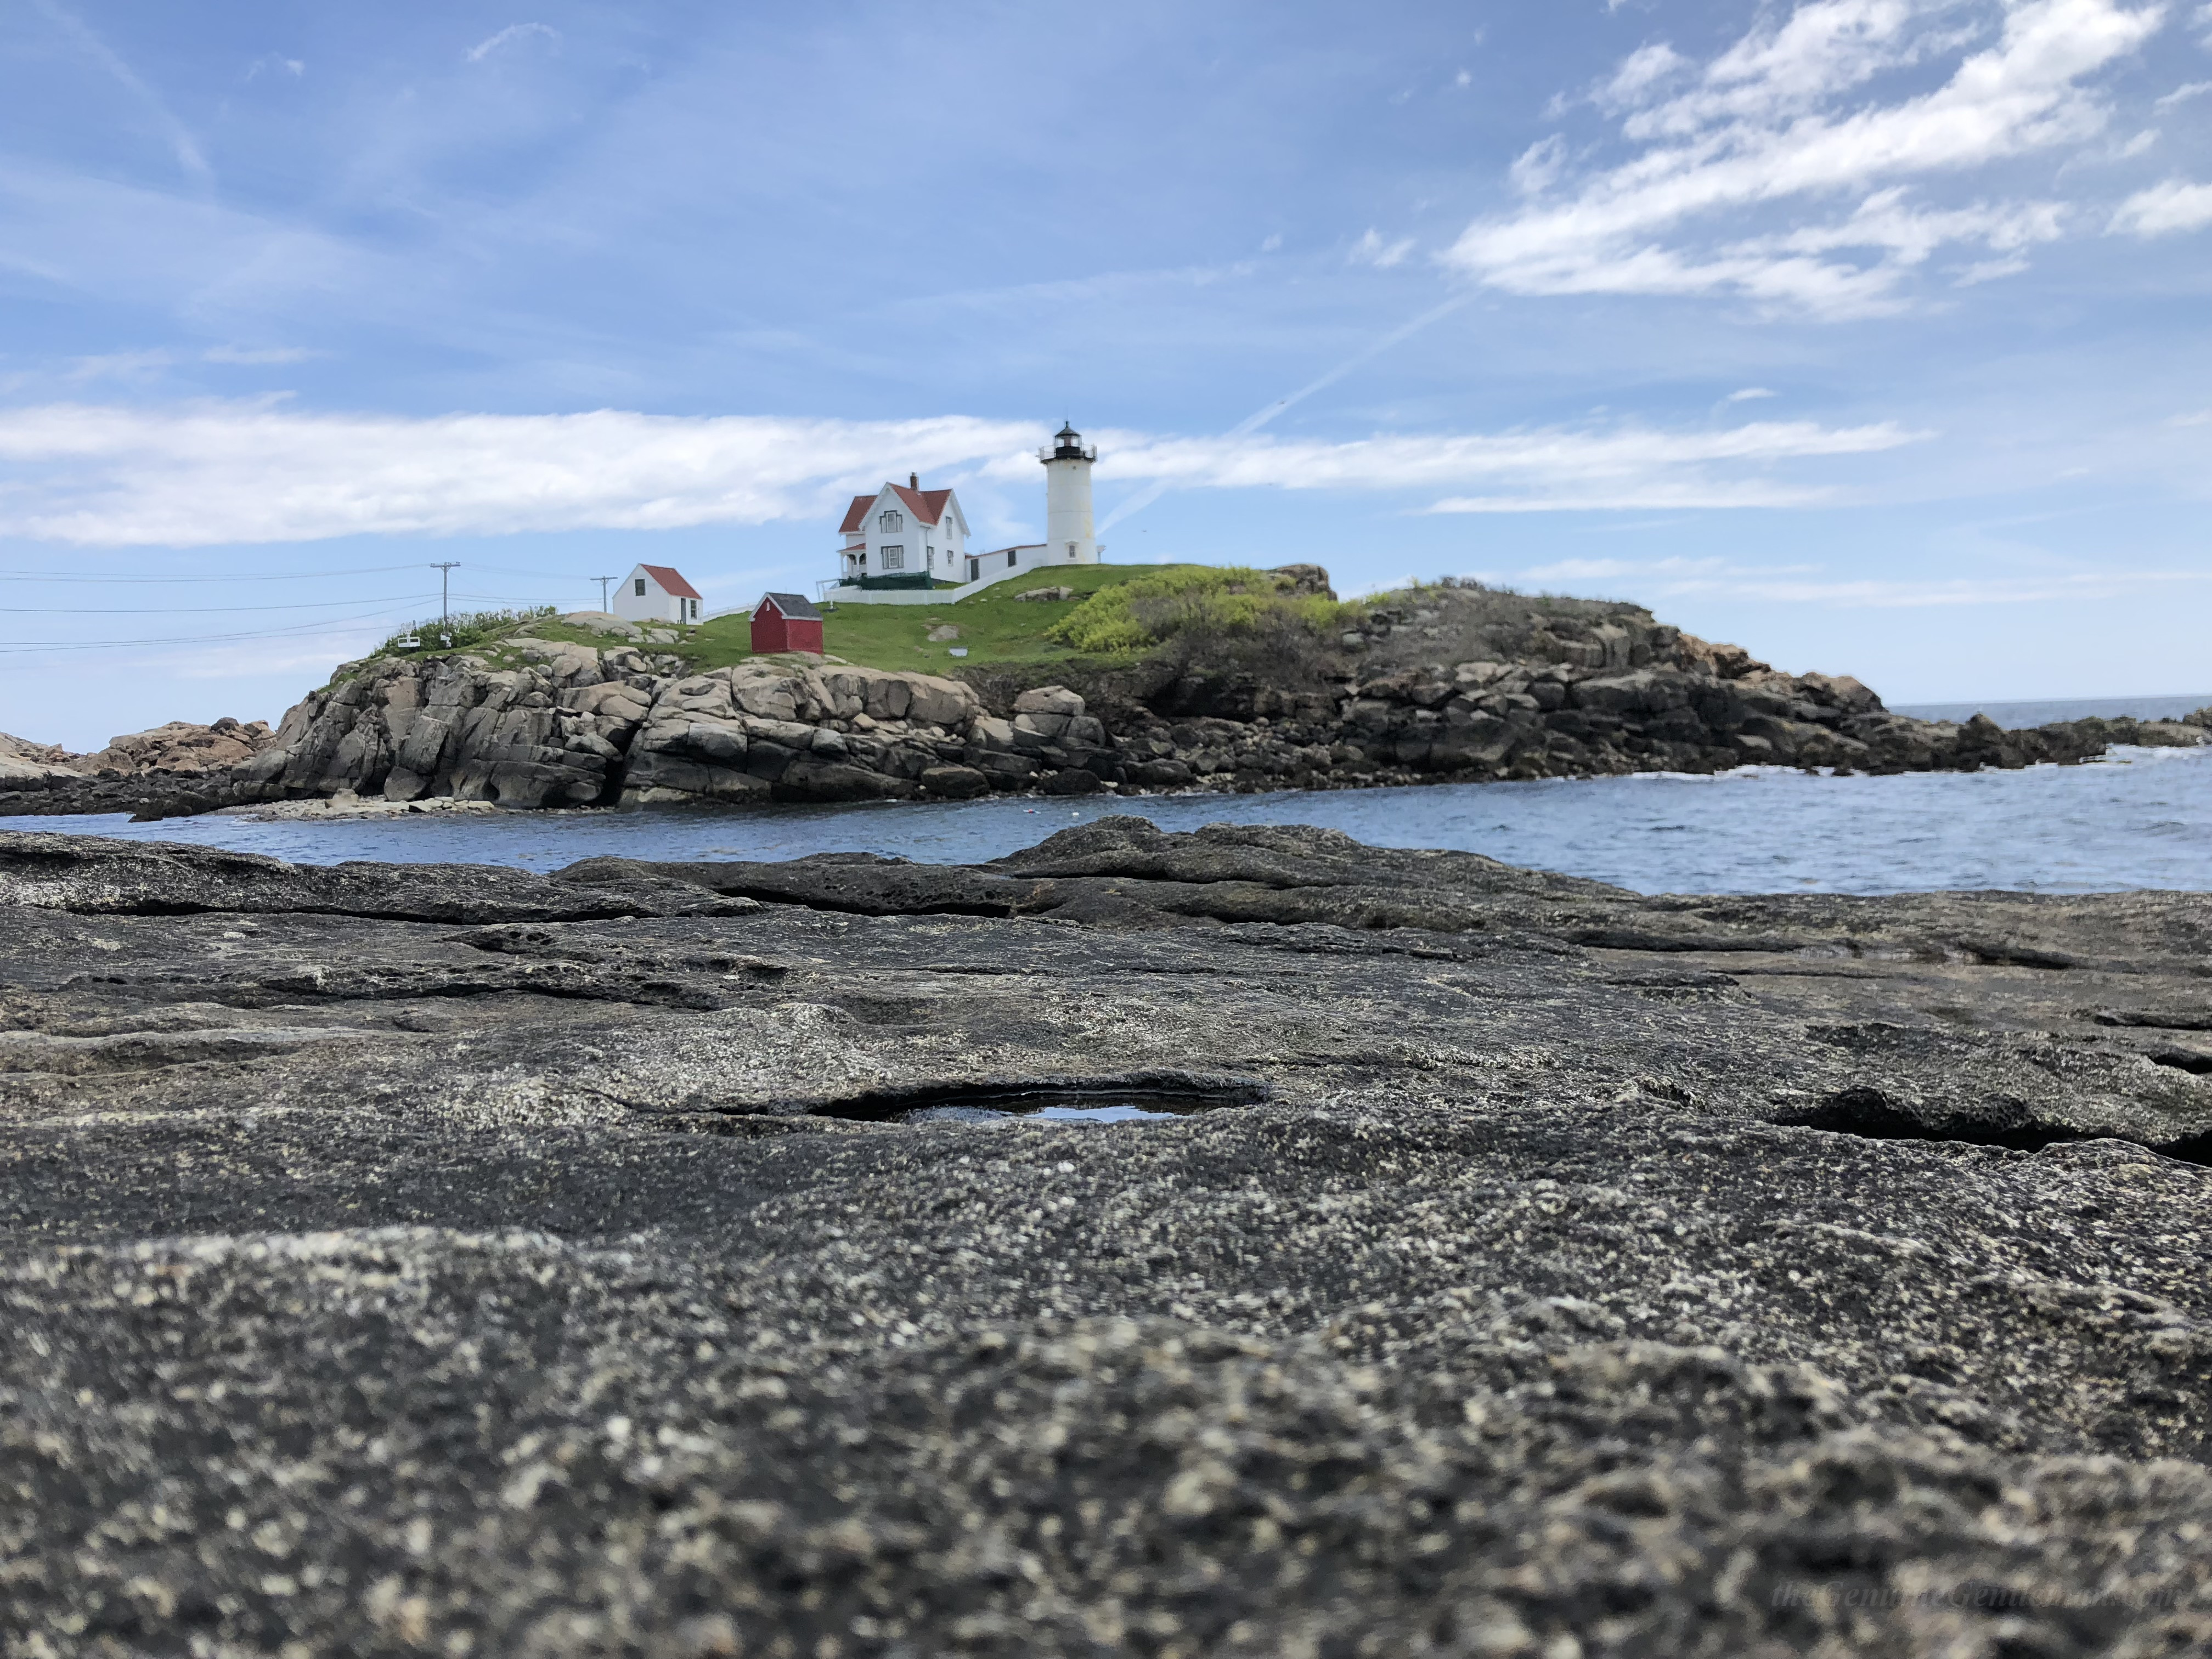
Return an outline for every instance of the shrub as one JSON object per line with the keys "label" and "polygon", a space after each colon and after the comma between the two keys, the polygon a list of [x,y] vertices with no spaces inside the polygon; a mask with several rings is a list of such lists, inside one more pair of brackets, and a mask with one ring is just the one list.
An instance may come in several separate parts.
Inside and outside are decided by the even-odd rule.
{"label": "shrub", "polygon": [[[475,644],[511,630],[521,624],[549,619],[560,614],[553,605],[453,614],[447,619],[417,623],[395,633],[380,646],[378,654],[392,654],[409,648],[428,651],[454,649]],[[402,641],[412,638],[419,642],[415,647],[404,647]]]}
{"label": "shrub", "polygon": [[1082,652],[1097,654],[1127,654],[1148,650],[1188,633],[1227,635],[1264,634],[1289,626],[1317,636],[1340,624],[1354,608],[1325,598],[1295,594],[1293,580],[1276,573],[1239,567],[1176,566],[1097,592],[1047,632],[1047,637]]}

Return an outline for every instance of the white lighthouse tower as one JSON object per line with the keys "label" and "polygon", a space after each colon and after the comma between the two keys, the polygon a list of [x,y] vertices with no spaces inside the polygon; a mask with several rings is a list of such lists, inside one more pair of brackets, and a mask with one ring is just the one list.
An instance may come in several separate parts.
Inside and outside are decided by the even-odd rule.
{"label": "white lighthouse tower", "polygon": [[1097,563],[1103,550],[1094,538],[1091,473],[1097,454],[1095,447],[1086,448],[1072,424],[1065,424],[1049,446],[1039,451],[1039,458],[1047,469],[1047,542],[1041,564]]}

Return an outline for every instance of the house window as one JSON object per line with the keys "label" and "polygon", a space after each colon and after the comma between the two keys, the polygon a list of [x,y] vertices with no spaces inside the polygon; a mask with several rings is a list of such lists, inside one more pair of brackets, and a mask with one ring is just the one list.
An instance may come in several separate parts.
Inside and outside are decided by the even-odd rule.
{"label": "house window", "polygon": [[690,616],[694,621],[697,619],[699,612],[699,603],[696,599],[689,601]]}
{"label": "house window", "polygon": [[1072,560],[1077,557],[1077,544],[1069,542],[1066,545],[1067,557]]}
{"label": "house window", "polygon": [[882,567],[884,570],[899,570],[903,568],[903,550],[902,546],[888,545],[880,549]]}
{"label": "house window", "polygon": [[647,591],[647,580],[642,578],[637,578],[634,583],[634,589],[635,596],[641,598],[646,596]]}
{"label": "house window", "polygon": [[883,532],[894,532],[902,529],[903,521],[902,514],[894,510],[886,510],[879,515],[879,527]]}
{"label": "house window", "polygon": [[1006,555],[1006,562],[1009,568],[1015,568],[1018,562],[1018,550],[1009,549]]}

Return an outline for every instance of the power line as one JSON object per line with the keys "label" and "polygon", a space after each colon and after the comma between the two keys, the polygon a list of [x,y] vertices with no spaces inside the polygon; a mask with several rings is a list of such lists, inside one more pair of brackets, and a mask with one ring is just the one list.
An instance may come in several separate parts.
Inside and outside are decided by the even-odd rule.
{"label": "power line", "polygon": [[74,572],[0,571],[0,580],[42,581],[89,584],[174,584],[269,580],[323,580],[337,577],[423,568],[421,563],[414,562],[396,566],[362,568],[349,570],[225,575],[88,575]]}
{"label": "power line", "polygon": [[[0,613],[9,615],[81,615],[92,616],[131,615],[226,614],[325,608],[334,601],[325,600],[274,605],[210,607],[167,606],[142,609],[107,607],[46,608],[9,605],[0,608]],[[356,603],[362,605],[394,605],[425,602],[429,596],[426,593],[382,597],[342,603]]]}
{"label": "power line", "polygon": [[386,611],[326,617],[275,629],[239,631],[222,634],[83,641],[55,642],[49,641],[0,641],[0,653],[15,654],[124,648],[153,645],[208,644],[300,635],[375,621],[399,612],[389,607]]}

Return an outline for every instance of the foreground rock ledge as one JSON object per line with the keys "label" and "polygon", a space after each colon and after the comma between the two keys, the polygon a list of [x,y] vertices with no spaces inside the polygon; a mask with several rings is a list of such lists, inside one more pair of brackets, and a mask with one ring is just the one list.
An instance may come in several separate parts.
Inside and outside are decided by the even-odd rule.
{"label": "foreground rock ledge", "polygon": [[[6,929],[0,1198],[0,1650],[8,1654],[2154,1655],[2212,1646],[2206,1136],[2212,1128],[2206,896],[1653,899],[1459,854],[1376,852],[1323,830],[1216,829],[1182,836],[1113,818],[974,870],[825,858],[780,866],[580,866],[554,878],[459,866],[301,868],[242,855],[47,836],[0,836],[0,926]],[[1254,1103],[1133,1126],[897,1122],[897,1104],[1042,1085],[1164,1089]]]}

